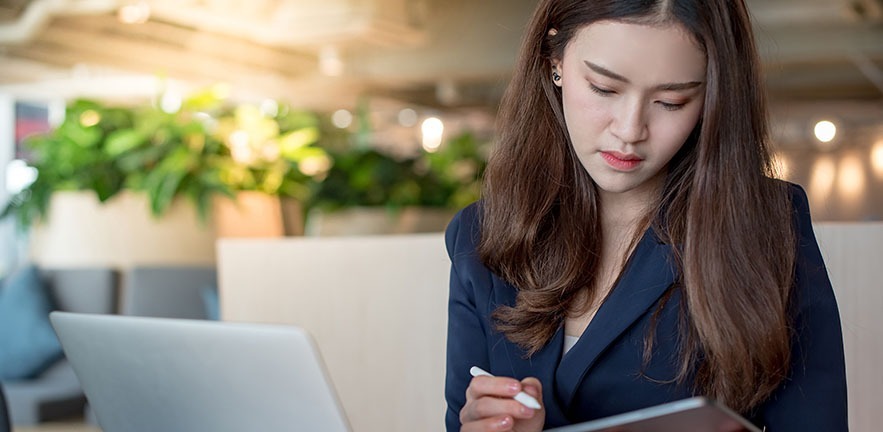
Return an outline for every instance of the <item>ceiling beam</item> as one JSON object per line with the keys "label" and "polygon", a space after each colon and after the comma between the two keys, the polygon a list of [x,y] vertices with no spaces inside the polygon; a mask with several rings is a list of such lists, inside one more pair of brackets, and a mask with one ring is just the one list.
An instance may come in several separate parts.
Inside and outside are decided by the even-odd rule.
{"label": "ceiling beam", "polygon": [[147,73],[153,73],[186,79],[224,81],[246,76],[256,79],[278,75],[293,78],[303,73],[302,69],[275,69],[280,65],[251,65],[227,58],[219,58],[204,52],[189,50],[174,46],[154,43],[153,41],[110,37],[97,37],[92,34],[60,27],[50,27],[26,49],[11,48],[11,52],[27,56],[25,51],[38,51],[55,45],[67,54],[61,58],[82,58],[78,63],[87,63],[104,64]]}
{"label": "ceiling beam", "polygon": [[756,32],[761,56],[766,64],[796,63],[823,60],[829,61],[833,59],[848,60],[853,53],[860,54],[872,59],[883,59],[883,27],[863,25],[840,25],[836,26],[815,26],[782,28],[761,30]]}
{"label": "ceiling beam", "polygon": [[316,69],[316,54],[300,52],[285,48],[277,48],[259,44],[238,38],[190,29],[169,23],[150,21],[144,24],[122,24],[113,16],[105,15],[72,19],[57,19],[48,27],[47,32],[57,31],[78,32],[83,35],[82,39],[92,39],[94,44],[109,40],[123,41],[145,45],[155,45],[168,49],[182,51],[257,68],[275,70],[281,73],[291,73],[295,74],[299,71]]}
{"label": "ceiling beam", "polygon": [[119,6],[119,0],[33,0],[27,6],[23,13],[13,21],[0,24],[0,44],[21,44],[37,36],[42,29],[50,22],[53,16],[64,14],[84,15],[104,13],[115,11]]}

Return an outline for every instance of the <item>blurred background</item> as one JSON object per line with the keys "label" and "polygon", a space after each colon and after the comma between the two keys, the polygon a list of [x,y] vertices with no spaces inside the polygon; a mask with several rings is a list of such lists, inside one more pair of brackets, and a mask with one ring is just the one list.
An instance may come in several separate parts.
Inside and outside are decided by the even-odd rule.
{"label": "blurred background", "polygon": [[[440,230],[452,211],[477,198],[484,159],[493,140],[495,111],[512,69],[521,33],[536,2],[523,0],[250,0],[5,0],[0,3],[0,203],[4,203],[0,275],[26,257],[58,263],[108,259],[83,257],[87,244],[103,247],[122,264],[151,256],[119,257],[121,246],[100,238],[110,225],[178,223],[167,235],[178,242],[184,260],[211,261],[213,238],[228,236],[334,235]],[[773,141],[781,177],[802,184],[809,192],[815,219],[826,221],[868,221],[883,218],[883,3],[879,0],[750,0],[772,104]],[[141,228],[120,225],[116,238],[135,235]],[[143,236],[160,244],[158,235],[148,230]],[[123,213],[105,214],[113,204]]]}
{"label": "blurred background", "polygon": [[[77,268],[105,281],[110,293],[123,284],[128,291],[119,308],[116,295],[104,296],[108,312],[141,313],[130,301],[140,285],[155,294],[160,287],[186,280],[197,310],[205,287],[216,284],[217,239],[274,239],[296,236],[321,237],[440,232],[456,210],[478,199],[486,157],[494,141],[494,123],[499,101],[510,77],[523,29],[537,2],[521,0],[0,0],[0,280],[29,264],[72,272],[47,278],[94,286]],[[806,187],[816,222],[858,223],[883,220],[883,0],[748,0],[762,57],[767,90],[771,98],[772,137],[779,177]],[[46,416],[23,416],[56,399],[8,387],[20,403],[17,424],[40,423]],[[73,404],[75,413],[82,413],[82,395]],[[182,301],[168,296],[173,307]]]}

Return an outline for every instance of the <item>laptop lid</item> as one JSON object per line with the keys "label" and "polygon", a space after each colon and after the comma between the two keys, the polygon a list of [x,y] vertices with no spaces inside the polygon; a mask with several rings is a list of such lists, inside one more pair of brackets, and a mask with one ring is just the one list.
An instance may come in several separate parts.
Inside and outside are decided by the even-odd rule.
{"label": "laptop lid", "polygon": [[52,324],[104,432],[207,431],[242,431],[246,430],[347,432],[350,428],[313,339],[299,327],[156,318],[79,314],[56,311],[50,314]]}

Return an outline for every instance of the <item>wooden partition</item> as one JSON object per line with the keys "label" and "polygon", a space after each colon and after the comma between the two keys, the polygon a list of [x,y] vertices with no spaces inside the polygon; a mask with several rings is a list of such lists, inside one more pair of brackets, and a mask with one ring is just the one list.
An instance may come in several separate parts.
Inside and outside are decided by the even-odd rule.
{"label": "wooden partition", "polygon": [[880,408],[883,400],[883,303],[883,223],[816,223],[815,230],[837,298],[841,316],[847,365],[850,411],[850,430],[854,432],[866,432],[879,431],[883,422],[883,412]]}
{"label": "wooden partition", "polygon": [[441,233],[424,235],[323,238],[290,238],[279,240],[220,240],[218,250],[219,278],[223,320],[233,321],[294,324],[306,328],[315,337],[346,412],[355,432],[385,432],[442,431],[445,406],[443,395],[449,262]]}
{"label": "wooden partition", "polygon": [[[337,238],[292,238],[277,240],[220,240],[218,259],[223,315],[224,320],[297,324],[308,329],[316,338],[355,432],[383,432],[442,431],[445,406],[443,396],[447,292],[449,265],[441,234]],[[883,397],[883,308],[883,224],[817,224],[815,229],[839,301],[843,325],[849,384],[851,431],[876,431],[883,420],[879,404]]]}

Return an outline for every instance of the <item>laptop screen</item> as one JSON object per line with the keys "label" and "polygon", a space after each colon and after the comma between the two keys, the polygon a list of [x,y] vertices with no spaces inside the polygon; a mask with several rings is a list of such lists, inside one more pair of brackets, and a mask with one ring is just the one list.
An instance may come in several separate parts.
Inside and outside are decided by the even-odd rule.
{"label": "laptop screen", "polygon": [[291,326],[249,324],[53,312],[50,317],[68,359],[71,363],[104,432],[204,431],[240,431],[249,430],[278,431],[282,430],[344,432],[350,429],[315,343],[303,329]]}

